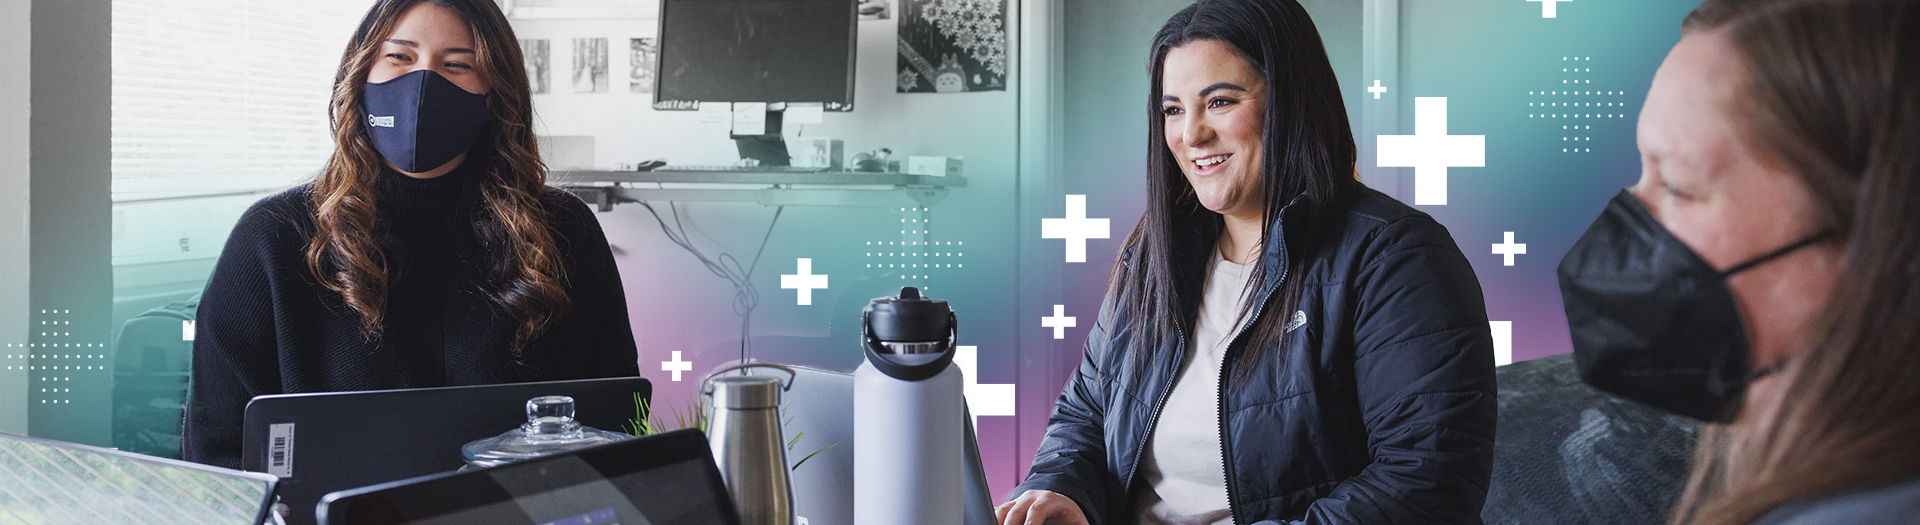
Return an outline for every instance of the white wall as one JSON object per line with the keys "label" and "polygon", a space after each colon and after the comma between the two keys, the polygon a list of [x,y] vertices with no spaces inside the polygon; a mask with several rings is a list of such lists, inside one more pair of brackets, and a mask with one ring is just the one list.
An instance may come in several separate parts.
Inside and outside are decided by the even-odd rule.
{"label": "white wall", "polygon": [[[0,75],[0,136],[0,344],[22,344],[27,340],[28,300],[28,206],[29,96],[30,76],[25,74]],[[0,373],[0,431],[22,434],[27,432],[26,399],[27,385],[26,360],[6,357],[26,353],[16,348],[0,347]],[[11,0],[0,3],[0,71],[19,72],[30,71],[30,26],[31,0]]]}
{"label": "white wall", "polygon": [[[1012,74],[1005,92],[896,94],[897,31],[901,12],[896,1],[891,19],[858,22],[854,112],[828,112],[822,124],[786,126],[785,133],[842,139],[848,154],[888,146],[898,159],[906,155],[964,156],[967,183],[933,208],[932,240],[965,242],[961,268],[920,283],[931,297],[950,300],[960,317],[966,342],[979,348],[979,383],[1015,383],[1019,364],[1036,344],[1018,338],[1018,328],[1027,324],[1017,306],[1018,241],[1039,223],[1020,224],[1020,178],[1042,175],[1019,173],[1021,79]],[[899,278],[865,266],[866,241],[900,240],[898,212],[876,208],[786,208],[752,279],[761,297],[753,316],[754,357],[783,363],[851,370],[860,360],[852,338],[839,338],[851,323],[857,326],[859,311],[849,307],[898,291]],[[587,135],[597,138],[594,163],[602,167],[660,157],[678,164],[729,164],[738,155],[724,131],[695,131],[696,112],[652,111],[652,95],[627,93],[627,38],[653,36],[659,23],[650,17],[612,20],[516,20],[513,25],[519,39],[551,38],[551,93],[534,96],[537,132],[544,135]],[[598,217],[616,254],[640,351],[641,372],[655,379],[654,406],[681,405],[694,391],[694,381],[670,382],[658,364],[679,350],[699,374],[737,355],[728,346],[738,341],[739,318],[731,311],[732,288],[666,239],[645,208],[623,204]],[[774,211],[756,204],[685,203],[694,240],[710,253],[725,250],[749,262]],[[994,487],[1011,488],[1017,468],[1030,460],[996,452],[1013,449],[1018,430],[1012,417],[982,417],[978,430],[983,450],[997,451],[983,459]],[[572,38],[609,37],[609,94],[576,94],[571,91]],[[779,288],[779,275],[792,273],[801,257],[813,259],[814,274],[828,273],[830,288],[813,292],[813,306],[796,306],[794,291]],[[1008,16],[1009,56],[1020,56],[1020,2],[1010,2]],[[795,339],[761,341],[767,336]]]}
{"label": "white wall", "polygon": [[[964,155],[968,188],[958,189],[936,208],[936,220],[955,219],[935,226],[936,236],[982,247],[978,254],[1003,256],[1008,275],[1012,270],[1017,139],[1015,82],[1006,91],[956,94],[898,94],[894,89],[898,5],[892,19],[859,22],[854,112],[827,112],[824,124],[786,127],[786,132],[843,139],[848,153],[890,147],[896,155]],[[657,19],[634,19],[515,20],[513,25],[519,39],[551,39],[552,92],[534,96],[537,132],[544,135],[584,135],[596,137],[595,162],[600,168],[664,156],[676,164],[729,164],[738,156],[724,130],[694,130],[695,112],[651,110],[652,95],[627,93],[627,38],[654,36]],[[671,349],[694,350],[738,337],[721,331],[665,335],[658,332],[682,332],[685,318],[731,319],[731,288],[666,240],[644,208],[625,204],[599,216],[620,261],[636,332],[643,336],[642,365],[664,359],[666,349],[648,343],[673,341]],[[755,334],[825,335],[828,309],[794,308],[792,292],[778,288],[778,274],[794,272],[795,257],[813,257],[817,274],[825,264],[841,269],[860,267],[856,241],[899,237],[886,229],[901,216],[895,212],[860,208],[795,208],[786,210],[754,278],[763,300],[754,322]],[[689,217],[698,221],[695,239],[710,251],[728,250],[744,260],[752,255],[773,211],[755,204],[691,203]],[[609,93],[573,94],[571,82],[572,38],[607,37],[611,54]],[[1014,290],[1005,289],[1000,304],[973,306],[977,312],[1012,312]],[[837,273],[831,290],[815,293],[815,304],[835,296],[854,275]],[[692,285],[699,293],[662,298],[658,290],[683,290]],[[1013,368],[1004,370],[1010,383]]]}

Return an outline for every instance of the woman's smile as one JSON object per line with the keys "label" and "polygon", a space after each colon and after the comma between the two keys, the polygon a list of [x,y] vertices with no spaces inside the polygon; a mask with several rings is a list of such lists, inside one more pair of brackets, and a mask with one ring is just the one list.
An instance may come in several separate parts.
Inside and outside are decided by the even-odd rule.
{"label": "woman's smile", "polygon": [[1228,163],[1233,155],[1229,153],[1199,155],[1190,160],[1192,167],[1191,173],[1197,178],[1206,178],[1220,173],[1225,170]]}

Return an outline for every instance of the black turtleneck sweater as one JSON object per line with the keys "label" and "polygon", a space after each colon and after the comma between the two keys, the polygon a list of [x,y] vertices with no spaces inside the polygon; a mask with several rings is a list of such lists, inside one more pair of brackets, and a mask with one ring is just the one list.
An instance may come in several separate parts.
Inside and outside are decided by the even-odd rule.
{"label": "black turtleneck sweater", "polygon": [[316,229],[307,185],[259,201],[244,214],[228,239],[200,302],[193,349],[191,392],[184,439],[184,456],[191,461],[238,469],[244,408],[251,397],[268,394],[413,388],[638,375],[636,349],[618,271],[601,228],[585,202],[556,189],[540,198],[566,267],[571,313],[552,324],[517,359],[511,349],[517,317],[493,298],[487,270],[501,253],[486,247],[474,223],[487,221],[477,182],[480,175],[464,166],[438,178],[418,180],[390,170],[382,174],[376,193],[380,241],[388,266],[389,288],[382,338],[369,342],[361,333],[359,319],[339,295],[318,284],[306,264],[304,249]]}

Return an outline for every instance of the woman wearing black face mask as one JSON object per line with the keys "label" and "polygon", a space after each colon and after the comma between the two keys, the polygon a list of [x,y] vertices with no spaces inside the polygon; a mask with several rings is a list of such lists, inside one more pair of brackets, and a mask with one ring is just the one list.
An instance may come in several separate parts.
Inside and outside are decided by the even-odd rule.
{"label": "woman wearing black face mask", "polygon": [[242,409],[253,396],[278,393],[406,388],[638,375],[636,352],[619,277],[608,244],[590,210],[580,200],[548,187],[531,126],[530,92],[517,41],[500,9],[490,0],[381,0],[369,11],[344,53],[329,108],[336,150],[315,181],[257,203],[239,220],[212,274],[198,312],[184,454],[192,461],[238,468]]}
{"label": "woman wearing black face mask", "polygon": [[1683,37],[1657,73],[1640,121],[1643,179],[1618,197],[1563,261],[1558,271],[1582,378],[1598,389],[1710,423],[1703,430],[1692,477],[1673,515],[1677,525],[1910,523],[1920,512],[1920,322],[1920,151],[1920,9],[1910,2],[1869,0],[1707,0],[1684,22]]}

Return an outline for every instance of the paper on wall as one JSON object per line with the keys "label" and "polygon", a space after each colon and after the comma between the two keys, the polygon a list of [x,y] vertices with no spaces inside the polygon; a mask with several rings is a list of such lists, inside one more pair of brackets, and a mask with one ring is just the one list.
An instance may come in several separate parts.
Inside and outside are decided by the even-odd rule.
{"label": "paper on wall", "polygon": [[816,104],[807,104],[803,105],[788,105],[782,120],[787,124],[818,124],[824,121],[824,106]]}
{"label": "paper on wall", "polygon": [[699,116],[695,127],[702,130],[711,130],[715,131],[731,129],[733,108],[731,103],[725,102],[700,102],[698,108]]}
{"label": "paper on wall", "polygon": [[737,102],[733,105],[732,122],[732,134],[744,136],[761,135],[766,134],[767,102]]}

